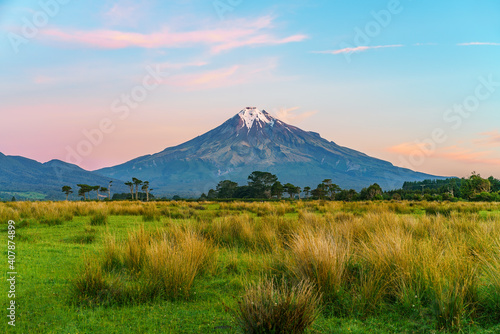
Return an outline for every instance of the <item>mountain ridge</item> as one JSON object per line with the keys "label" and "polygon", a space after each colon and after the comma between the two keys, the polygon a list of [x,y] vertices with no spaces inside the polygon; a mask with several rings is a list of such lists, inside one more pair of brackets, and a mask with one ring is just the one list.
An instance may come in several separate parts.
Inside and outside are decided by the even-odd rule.
{"label": "mountain ridge", "polygon": [[6,194],[15,193],[20,194],[16,198],[22,198],[24,193],[26,193],[26,198],[29,199],[28,193],[34,193],[38,194],[37,198],[50,199],[64,199],[65,195],[61,192],[62,186],[68,185],[72,187],[74,193],[69,197],[72,199],[80,198],[77,195],[77,184],[82,184],[99,185],[104,187],[108,187],[109,181],[113,181],[113,192],[127,192],[128,190],[121,180],[113,179],[88,171],[76,165],[55,159],[42,163],[35,160],[20,156],[14,155],[6,155],[0,152],[0,198],[11,200]]}
{"label": "mountain ridge", "polygon": [[442,178],[442,177],[413,171],[395,166],[391,163],[339,145],[323,138],[316,132],[306,131],[275,118],[264,110],[260,110],[255,107],[247,107],[217,127],[181,144],[167,148],[157,153],[142,156],[118,165],[94,171],[105,176],[125,180],[135,177],[147,180],[156,185],[155,189],[161,193],[188,195],[198,195],[214,186],[221,180],[230,179],[239,183],[245,182],[248,175],[255,170],[264,170],[276,174],[281,180],[302,186],[306,185],[314,186],[326,178],[332,179],[343,188],[352,188],[358,190],[373,183],[378,183],[385,189],[392,189],[402,186],[403,182]]}

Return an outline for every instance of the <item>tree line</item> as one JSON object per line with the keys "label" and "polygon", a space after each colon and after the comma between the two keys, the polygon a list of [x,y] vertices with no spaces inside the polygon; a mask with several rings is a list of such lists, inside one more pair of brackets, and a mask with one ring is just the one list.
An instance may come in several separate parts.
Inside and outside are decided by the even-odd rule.
{"label": "tree line", "polygon": [[[100,195],[99,192],[108,193],[107,198],[108,197],[109,200],[111,197],[111,190],[112,182],[114,181],[109,181],[109,183],[108,187],[98,186],[100,185],[93,186],[86,184],[77,184],[78,190],[78,196],[83,196],[84,200],[88,199],[87,198],[87,194],[89,194],[89,200],[90,198],[90,192],[95,191],[96,193],[96,199],[100,200],[100,197],[106,197],[105,195]],[[72,187],[66,185],[62,187],[62,191],[66,196],[66,200],[68,200],[69,195],[74,192],[73,191]]]}
{"label": "tree line", "polygon": [[[400,200],[455,201],[459,200],[478,201],[500,201],[500,181],[492,176],[483,179],[480,174],[473,172],[470,177],[426,180],[422,181],[405,182],[401,189],[385,191],[376,183],[364,188],[359,192],[353,189],[343,189],[331,179],[325,179],[314,188],[307,186],[302,188],[291,183],[282,184],[276,175],[268,172],[254,171],[248,177],[247,185],[240,185],[236,182],[229,180],[220,181],[214,189],[210,189],[207,194],[202,194],[199,200],[232,199],[314,199],[348,201],[367,200]],[[111,187],[113,181],[109,181],[108,187],[78,184],[78,195],[82,196],[84,200],[90,199],[91,193],[95,191],[97,199],[104,198],[116,200],[123,200],[127,199],[148,201],[155,198],[151,193],[150,182],[133,177],[131,181],[123,182],[130,190],[130,194],[115,194],[111,198]],[[62,186],[62,192],[66,194],[66,201],[73,190],[70,186]],[[174,199],[181,199],[176,195]]]}
{"label": "tree line", "polygon": [[343,189],[330,179],[325,179],[314,188],[308,186],[301,188],[290,183],[283,184],[279,181],[277,176],[268,172],[254,171],[248,177],[248,185],[240,185],[230,180],[219,181],[215,189],[210,189],[208,193],[201,195],[200,200],[227,199],[281,199],[286,197],[292,199],[320,199],[346,201],[369,200],[417,200],[440,201],[444,200],[455,201],[459,200],[478,201],[500,201],[500,181],[492,176],[486,179],[474,172],[467,178],[454,178],[429,180],[410,182],[405,182],[401,189],[385,191],[376,183],[364,188],[359,192],[353,189]]}
{"label": "tree line", "polygon": [[363,200],[382,199],[383,192],[380,186],[376,183],[366,188],[363,188],[359,193],[353,189],[345,190],[333,183],[332,179],[325,179],[314,189],[308,186],[303,188],[289,183],[282,184],[276,175],[268,172],[254,171],[248,177],[248,184],[241,186],[237,183],[230,180],[224,180],[219,182],[215,189],[210,189],[207,194],[202,194],[200,199],[212,200],[213,199],[248,199],[252,198],[257,199],[281,199],[285,197],[292,199],[296,198],[317,199],[342,200]]}
{"label": "tree line", "polygon": [[[109,181],[108,187],[105,187],[97,185],[94,186],[86,184],[77,184],[78,190],[78,196],[82,196],[83,200],[87,200],[87,193],[90,200],[90,193],[94,191],[96,192],[96,199],[98,200],[103,197],[109,200],[114,199],[121,199],[144,200],[149,201],[151,197],[155,197],[149,193],[153,190],[150,186],[149,181],[143,181],[137,178],[133,177],[132,181],[128,181],[124,183],[126,185],[130,187],[130,197],[127,196],[127,194],[114,194],[112,199],[111,196],[111,187],[113,181]],[[69,195],[73,193],[72,187],[66,185],[62,187],[62,191],[66,196],[66,200],[68,200]],[[99,194],[107,192],[107,196]],[[139,192],[139,187],[143,192],[144,193]]]}

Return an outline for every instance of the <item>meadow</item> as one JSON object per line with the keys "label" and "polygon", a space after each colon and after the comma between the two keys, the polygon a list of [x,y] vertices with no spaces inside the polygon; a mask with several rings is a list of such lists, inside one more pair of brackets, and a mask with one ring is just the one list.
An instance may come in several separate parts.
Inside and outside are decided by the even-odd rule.
{"label": "meadow", "polygon": [[4,272],[8,271],[8,246],[9,226],[14,225],[16,284],[16,327],[8,326],[8,282],[2,279],[2,332],[37,333],[302,333],[438,333],[445,332],[500,333],[500,203],[378,201],[350,203],[323,201],[239,202],[68,202],[0,202],[0,225]]}

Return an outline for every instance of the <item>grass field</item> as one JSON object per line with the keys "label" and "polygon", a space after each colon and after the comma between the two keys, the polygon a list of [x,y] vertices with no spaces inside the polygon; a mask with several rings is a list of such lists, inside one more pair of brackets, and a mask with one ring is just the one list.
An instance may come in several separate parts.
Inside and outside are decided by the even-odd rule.
{"label": "grass field", "polygon": [[316,201],[293,202],[160,202],[156,203],[122,202],[16,202],[0,203],[0,234],[3,258],[2,271],[9,272],[8,253],[9,220],[15,221],[16,327],[8,326],[9,288],[6,278],[2,280],[2,317],[0,332],[37,333],[223,333],[264,332],[271,325],[274,332],[343,333],[430,333],[446,332],[500,333],[500,204],[480,203],[374,202],[347,203]]}

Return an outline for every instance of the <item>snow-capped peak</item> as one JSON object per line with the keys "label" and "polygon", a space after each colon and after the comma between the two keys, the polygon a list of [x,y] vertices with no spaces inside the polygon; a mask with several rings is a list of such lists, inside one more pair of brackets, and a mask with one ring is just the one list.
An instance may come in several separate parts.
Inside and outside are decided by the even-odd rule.
{"label": "snow-capped peak", "polygon": [[239,116],[244,122],[247,128],[247,129],[251,129],[255,120],[265,123],[273,123],[273,121],[270,116],[269,116],[263,111],[258,110],[256,107],[246,107],[246,108],[239,112]]}

